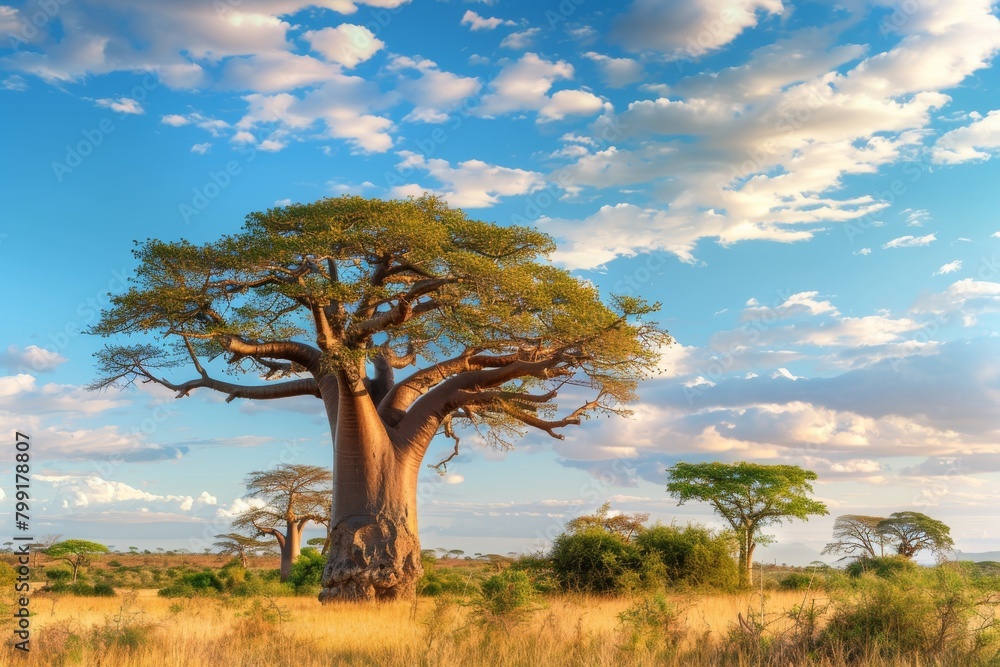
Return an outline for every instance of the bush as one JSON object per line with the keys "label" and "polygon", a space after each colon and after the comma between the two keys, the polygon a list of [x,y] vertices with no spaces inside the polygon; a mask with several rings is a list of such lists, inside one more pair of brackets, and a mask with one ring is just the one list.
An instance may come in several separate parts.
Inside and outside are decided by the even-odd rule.
{"label": "bush", "polygon": [[893,555],[873,558],[867,557],[858,558],[850,563],[845,569],[848,575],[855,578],[869,572],[880,578],[887,579],[903,574],[915,572],[917,565],[905,556]]}
{"label": "bush", "polygon": [[114,589],[110,584],[104,583],[98,583],[93,586],[93,591],[92,595],[98,597],[113,597],[117,594]]}
{"label": "bush", "polygon": [[286,582],[295,589],[296,593],[303,594],[318,593],[322,582],[322,576],[327,560],[318,550],[312,547],[305,547],[301,552],[299,557],[292,566],[292,570]]}
{"label": "bush", "polygon": [[480,595],[474,604],[480,611],[480,622],[487,625],[498,625],[508,629],[524,621],[531,611],[535,592],[530,580],[524,571],[507,569],[501,573],[491,576],[482,583]]}
{"label": "bush", "polygon": [[158,595],[165,597],[193,597],[199,595],[213,595],[221,592],[225,589],[223,583],[215,573],[209,570],[181,575],[176,582],[159,590]]}
{"label": "bush", "polygon": [[737,563],[731,556],[732,544],[728,534],[715,532],[702,526],[690,525],[683,527],[658,525],[643,531],[636,537],[636,544],[642,552],[656,557],[665,565],[667,581],[674,585],[708,587],[726,590],[732,590],[739,586],[739,571]]}
{"label": "bush", "polygon": [[57,584],[67,582],[72,579],[73,574],[70,570],[62,568],[48,568],[45,572],[45,577],[54,584]]}
{"label": "bush", "polygon": [[424,573],[417,585],[418,595],[427,596],[455,595],[459,596],[467,594],[477,586],[476,573],[469,568],[449,568],[430,565],[425,561],[424,566]]}
{"label": "bush", "polygon": [[783,590],[805,590],[814,587],[816,575],[812,575],[798,572],[793,572],[788,574],[779,580],[779,588]]}
{"label": "bush", "polygon": [[991,610],[984,608],[984,601],[959,568],[938,567],[930,570],[897,573],[890,578],[871,577],[860,581],[855,594],[840,601],[821,639],[829,652],[844,654],[853,658],[869,660],[876,656],[888,659],[910,656],[934,657],[936,664],[978,664],[978,658],[996,653],[998,639],[995,633],[998,624]]}
{"label": "bush", "polygon": [[662,645],[672,649],[676,647],[687,633],[681,624],[679,611],[665,599],[661,592],[651,597],[640,599],[623,612],[618,615],[620,627],[624,635],[623,649],[633,651],[641,649],[650,650]]}
{"label": "bush", "polygon": [[641,571],[644,563],[639,549],[620,535],[597,528],[588,528],[575,533],[563,533],[554,540],[551,556],[553,571],[563,590],[596,593],[621,592],[628,587],[632,575]]}

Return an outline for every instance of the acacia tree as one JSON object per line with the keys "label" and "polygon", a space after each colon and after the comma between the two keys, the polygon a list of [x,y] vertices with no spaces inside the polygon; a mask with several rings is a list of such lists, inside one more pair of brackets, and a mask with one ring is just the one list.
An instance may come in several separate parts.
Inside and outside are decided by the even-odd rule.
{"label": "acacia tree", "polygon": [[214,536],[221,539],[213,544],[218,548],[220,553],[226,555],[238,556],[242,566],[245,570],[248,565],[248,556],[268,548],[271,544],[256,538],[238,533],[218,534]]}
{"label": "acacia tree", "polygon": [[950,534],[950,528],[940,521],[918,512],[906,511],[894,513],[877,524],[878,531],[893,543],[898,554],[912,559],[920,550],[930,550],[935,553],[940,553],[953,548],[954,544]]}
{"label": "acacia tree", "polygon": [[280,552],[280,581],[286,581],[300,553],[302,530],[311,521],[329,527],[331,510],[330,506],[332,477],[330,470],[316,466],[297,464],[280,464],[272,470],[251,472],[247,477],[246,484],[249,497],[264,500],[264,505],[250,507],[238,516],[233,523],[235,527],[254,530],[258,536],[268,535],[276,539]]}
{"label": "acacia tree", "polygon": [[726,520],[736,534],[739,544],[739,560],[741,583],[745,586],[750,583],[753,553],[762,536],[761,528],[793,518],[808,520],[808,515],[824,515],[829,512],[823,503],[807,497],[812,491],[811,481],[817,478],[816,473],[791,465],[767,465],[744,462],[729,464],[718,462],[691,464],[681,462],[666,470],[671,477],[666,490],[678,500],[679,505],[689,500],[707,502]]}
{"label": "acacia tree", "polygon": [[[431,197],[396,202],[344,197],[250,214],[241,232],[204,245],[148,240],[134,252],[140,264],[128,292],[114,296],[92,333],[161,336],[135,345],[109,344],[98,356],[103,376],[92,387],[153,381],[186,396],[200,387],[224,393],[231,400],[314,396],[321,400],[333,434],[335,483],[329,559],[324,574],[322,600],[412,597],[421,571],[415,496],[419,469],[435,434],[444,433],[455,445],[441,467],[456,455],[463,428],[476,427],[490,443],[507,447],[530,427],[561,439],[559,430],[595,413],[625,413],[638,381],[656,368],[660,348],[670,337],[643,317],[659,308],[634,297],[615,297],[606,305],[594,287],[551,265],[546,257],[555,247],[550,237],[531,228],[479,222]],[[220,364],[204,361],[222,355],[226,371],[247,371],[272,382],[238,382],[218,376]],[[575,408],[563,409],[554,400],[564,387],[580,399]],[[182,365],[192,365],[197,375],[184,381],[167,375]],[[393,370],[416,366],[398,383]]]}
{"label": "acacia tree", "polygon": [[842,515],[835,520],[833,531],[834,541],[826,545],[822,552],[823,555],[837,553],[843,554],[843,558],[851,557],[866,558],[874,558],[883,556],[885,548],[888,542],[887,535],[879,529],[880,523],[884,521],[883,517],[859,515]]}
{"label": "acacia tree", "polygon": [[617,534],[627,541],[631,541],[634,537],[644,529],[645,524],[649,519],[649,513],[621,514],[610,515],[611,507],[610,502],[604,502],[593,515],[585,515],[571,519],[566,525],[567,533],[579,533],[591,528],[599,528],[607,532]]}
{"label": "acacia tree", "polygon": [[53,559],[62,560],[71,565],[73,574],[73,583],[76,583],[79,569],[90,563],[94,555],[110,552],[107,546],[98,543],[86,540],[72,539],[55,543],[46,550],[46,555]]}

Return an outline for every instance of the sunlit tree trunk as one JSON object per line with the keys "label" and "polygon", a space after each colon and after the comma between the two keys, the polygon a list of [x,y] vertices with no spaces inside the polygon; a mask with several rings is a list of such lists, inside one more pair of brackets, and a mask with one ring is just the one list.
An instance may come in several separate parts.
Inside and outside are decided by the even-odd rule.
{"label": "sunlit tree trunk", "polygon": [[422,573],[416,511],[416,491],[420,460],[408,443],[394,442],[378,415],[371,399],[358,382],[355,386],[343,379],[335,387],[333,378],[325,378],[319,386],[334,433],[334,492],[330,539],[330,557],[324,571],[321,602],[411,598]]}

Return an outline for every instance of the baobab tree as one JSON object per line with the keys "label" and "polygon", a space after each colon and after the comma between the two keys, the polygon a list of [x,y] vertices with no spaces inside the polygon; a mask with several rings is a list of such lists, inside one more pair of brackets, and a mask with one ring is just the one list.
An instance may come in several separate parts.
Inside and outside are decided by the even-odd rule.
{"label": "baobab tree", "polygon": [[[102,375],[92,388],[152,381],[185,396],[202,388],[226,394],[228,401],[313,396],[321,401],[333,434],[335,475],[330,550],[320,597],[324,601],[410,597],[421,574],[416,505],[418,471],[435,435],[445,434],[455,444],[442,466],[456,455],[465,428],[474,427],[491,443],[508,447],[530,427],[561,439],[560,430],[592,415],[624,413],[639,381],[655,369],[668,335],[645,318],[659,308],[633,296],[615,296],[605,303],[594,286],[552,265],[546,257],[555,247],[549,236],[525,226],[501,226],[471,219],[434,197],[384,202],[349,196],[281,207],[249,215],[242,231],[203,245],[147,240],[134,251],[139,264],[130,289],[115,296],[91,332],[99,335],[148,337],[132,345],[110,344],[97,355]],[[218,375],[241,371],[256,376],[248,382]],[[554,401],[563,389],[575,403],[568,409]],[[193,367],[192,378],[172,378],[179,366]],[[397,383],[393,371],[411,366],[415,369]],[[205,360],[223,356],[223,369]]]}
{"label": "baobab tree", "polygon": [[254,531],[257,536],[270,536],[276,540],[280,551],[280,580],[285,581],[291,573],[292,566],[300,554],[302,531],[310,521],[326,526],[330,523],[332,484],[331,470],[317,466],[297,464],[281,464],[270,470],[251,472],[247,477],[248,497],[263,500],[263,505],[252,506],[237,516],[233,523],[236,527]]}

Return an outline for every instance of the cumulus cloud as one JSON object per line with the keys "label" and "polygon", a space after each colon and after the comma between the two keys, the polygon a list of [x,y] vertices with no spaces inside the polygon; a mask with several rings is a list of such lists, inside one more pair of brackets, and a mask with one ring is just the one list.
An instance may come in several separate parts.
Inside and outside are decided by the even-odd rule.
{"label": "cumulus cloud", "polygon": [[936,163],[954,164],[972,161],[980,161],[990,159],[1000,148],[1000,110],[994,110],[966,126],[948,132],[938,139],[933,149],[933,158]]}
{"label": "cumulus cloud", "polygon": [[523,31],[515,32],[510,34],[502,40],[500,46],[514,50],[521,50],[533,47],[537,38],[541,33],[541,29],[536,27],[527,29]]}
{"label": "cumulus cloud", "polygon": [[352,68],[370,59],[385,46],[367,27],[345,23],[333,28],[324,28],[318,31],[308,31],[302,36],[308,41],[315,52],[322,54],[326,61],[339,64],[347,68]]}
{"label": "cumulus cloud", "polygon": [[471,31],[492,30],[502,25],[507,25],[509,26],[516,25],[514,21],[506,20],[494,17],[486,18],[471,10],[467,10],[460,21],[460,25],[468,25]]}
{"label": "cumulus cloud", "polygon": [[[160,495],[141,490],[124,483],[95,476],[49,475],[34,475],[35,480],[49,484],[57,490],[63,508],[84,507],[139,501],[146,502],[176,502],[181,511],[190,511],[196,502],[191,496],[179,495]],[[207,498],[212,498],[204,491],[197,501],[203,504]]]}
{"label": "cumulus cloud", "polygon": [[658,0],[633,0],[624,14],[618,17],[612,27],[612,38],[631,51],[656,50],[673,57],[696,57],[728,44],[746,29],[756,25],[762,16],[782,14],[784,9],[781,0],[739,0],[723,2],[719,0],[695,3],[685,2],[662,2]]}
{"label": "cumulus cloud", "polygon": [[9,345],[6,350],[0,353],[0,367],[15,373],[23,371],[45,373],[53,372],[59,366],[68,360],[57,352],[31,345],[21,349],[15,345]]}
{"label": "cumulus cloud", "polygon": [[527,53],[518,60],[505,66],[490,84],[491,93],[483,102],[481,110],[486,114],[494,114],[526,109],[538,109],[546,102],[546,95],[556,80],[571,79],[575,73],[572,65],[564,61],[549,61],[533,53]]}
{"label": "cumulus cloud", "polygon": [[600,70],[605,83],[611,87],[618,88],[641,81],[643,77],[643,69],[642,64],[632,58],[615,58],[591,51],[584,53],[583,57],[595,63]]}
{"label": "cumulus cloud", "polygon": [[[453,205],[462,208],[479,208],[488,207],[498,203],[501,197],[527,194],[545,187],[545,179],[540,173],[488,164],[480,160],[469,160],[453,166],[444,159],[428,159],[424,156],[410,151],[400,151],[402,161],[396,166],[403,173],[416,169],[422,170],[442,184],[443,188],[437,191]],[[429,189],[413,184],[394,187],[393,196],[418,195]]]}
{"label": "cumulus cloud", "polygon": [[[692,263],[697,240],[710,237],[725,245],[748,240],[804,242],[834,224],[874,218],[889,205],[878,195],[847,197],[840,193],[847,177],[872,173],[923,151],[934,113],[951,100],[944,92],[985,66],[1000,46],[1000,24],[986,2],[972,1],[953,13],[935,0],[917,6],[900,30],[901,38],[883,51],[840,42],[835,28],[803,28],[753,51],[743,62],[715,71],[705,71],[650,90],[658,95],[603,114],[590,128],[590,136],[603,138],[602,146],[583,155],[579,150],[567,151],[568,163],[559,170],[569,191],[584,197],[594,191],[645,191],[649,203],[622,202],[581,217],[556,221],[550,229],[560,241],[570,268],[591,268],[640,250],[664,250]],[[650,28],[651,38],[675,39],[666,49],[680,50],[691,33],[691,24],[671,16],[686,5],[636,1],[626,16],[642,16],[633,27],[670,25],[669,29]],[[765,12],[772,15],[784,9],[779,3],[770,3]],[[739,7],[763,9],[762,3],[744,3]],[[638,230],[634,244],[627,240],[630,229]],[[719,33],[724,41],[736,33]]]}
{"label": "cumulus cloud", "polygon": [[[453,73],[441,70],[435,62],[418,57],[396,56],[390,64],[389,69],[400,74],[396,89],[405,99],[413,104],[415,108],[403,119],[409,121],[439,123],[447,120],[450,112],[479,91],[482,84],[477,78],[460,76]],[[414,72],[418,73],[416,77],[407,75]]]}

